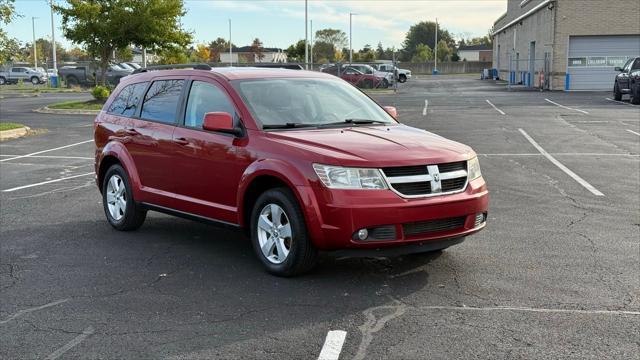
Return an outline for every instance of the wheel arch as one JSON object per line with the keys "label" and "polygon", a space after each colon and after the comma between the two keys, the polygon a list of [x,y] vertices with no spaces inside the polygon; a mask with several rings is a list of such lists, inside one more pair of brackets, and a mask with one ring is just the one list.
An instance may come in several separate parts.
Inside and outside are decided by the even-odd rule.
{"label": "wheel arch", "polygon": [[121,165],[124,169],[129,179],[134,197],[138,199],[140,198],[141,184],[137,169],[131,156],[124,145],[118,142],[113,141],[105,145],[99,156],[99,160],[96,167],[97,171],[97,181],[101,192],[102,190],[102,185],[106,171],[115,164]]}

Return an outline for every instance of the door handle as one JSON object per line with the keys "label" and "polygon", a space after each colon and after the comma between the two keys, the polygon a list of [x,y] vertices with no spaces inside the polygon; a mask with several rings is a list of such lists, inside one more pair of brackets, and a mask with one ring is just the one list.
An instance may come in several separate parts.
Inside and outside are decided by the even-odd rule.
{"label": "door handle", "polygon": [[186,145],[190,144],[190,143],[187,139],[183,138],[177,138],[173,139],[173,142],[179,145],[185,146]]}

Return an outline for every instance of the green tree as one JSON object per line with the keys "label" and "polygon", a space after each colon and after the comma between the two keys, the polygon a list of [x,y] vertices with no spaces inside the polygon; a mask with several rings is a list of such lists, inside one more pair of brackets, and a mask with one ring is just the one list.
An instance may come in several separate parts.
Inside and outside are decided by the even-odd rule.
{"label": "green tree", "polygon": [[416,63],[421,63],[433,60],[433,52],[431,48],[427,45],[423,44],[418,44],[416,48],[415,53],[411,59],[411,62]]}
{"label": "green tree", "polygon": [[[297,43],[290,46],[285,50],[289,61],[304,61],[305,45],[305,41],[300,39]],[[315,48],[319,45],[317,40],[314,45],[314,52],[316,55],[316,50]],[[314,54],[314,58],[317,57]]]}
{"label": "green tree", "polygon": [[158,54],[159,58],[158,63],[161,64],[180,64],[189,62],[189,57],[185,51],[184,48],[175,46],[174,47],[170,47],[160,50]]}
{"label": "green tree", "polygon": [[379,42],[376,49],[376,58],[381,59],[385,58],[385,52],[383,46],[381,42]]}
{"label": "green tree", "polygon": [[[17,39],[8,37],[7,33],[5,32],[4,27],[0,27],[0,64],[3,64],[11,59],[19,52],[20,44]],[[16,14],[14,4],[14,0],[0,0],[0,23],[7,25],[16,17],[21,15]]]}
{"label": "green tree", "polygon": [[210,62],[220,62],[220,53],[224,53],[229,51],[229,41],[219,36],[217,39],[209,43],[210,55]]}
{"label": "green tree", "polygon": [[334,49],[338,49],[343,47],[347,45],[347,36],[345,32],[339,29],[335,29],[327,28],[328,29],[323,29],[316,31],[315,36],[316,41],[324,42],[333,45]]}
{"label": "green tree", "polygon": [[[315,41],[313,49],[314,61],[318,63],[324,63],[334,61],[335,57],[335,49],[333,45],[327,42],[323,41]],[[304,57],[304,49],[301,56]]]}
{"label": "green tree", "polygon": [[[424,21],[411,26],[406,36],[403,46],[402,56],[404,60],[412,58],[415,53],[418,44],[424,44],[433,49],[435,46],[435,40],[436,22]],[[450,47],[455,47],[455,41],[450,33],[440,25],[438,27],[438,42],[443,41]]]}
{"label": "green tree", "polygon": [[101,79],[103,85],[106,80],[105,73],[114,50],[118,50],[133,45],[153,50],[166,50],[167,54],[177,54],[179,49],[187,46],[191,41],[191,34],[181,29],[180,19],[185,13],[183,0],[67,0],[66,5],[54,5],[54,9],[62,15],[62,26],[64,36],[75,43],[80,44],[93,56],[100,59]]}
{"label": "green tree", "polygon": [[448,59],[452,52],[451,49],[448,44],[444,40],[440,40],[438,43],[437,48],[437,54],[438,60],[442,62]]}

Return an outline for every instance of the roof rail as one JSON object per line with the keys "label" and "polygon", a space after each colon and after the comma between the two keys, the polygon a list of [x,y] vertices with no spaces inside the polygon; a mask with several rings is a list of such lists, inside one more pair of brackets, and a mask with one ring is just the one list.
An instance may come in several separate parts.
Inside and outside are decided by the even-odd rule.
{"label": "roof rail", "polygon": [[145,68],[136,69],[131,73],[134,74],[151,71],[159,70],[182,69],[189,69],[204,70],[208,70],[206,71],[213,70],[211,66],[205,63],[193,63],[189,64],[181,64],[159,65],[149,66]]}

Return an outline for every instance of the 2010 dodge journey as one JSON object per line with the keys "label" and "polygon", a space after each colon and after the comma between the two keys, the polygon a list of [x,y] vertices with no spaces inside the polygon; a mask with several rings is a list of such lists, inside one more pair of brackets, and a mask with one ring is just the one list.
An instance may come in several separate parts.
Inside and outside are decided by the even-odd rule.
{"label": "2010 dodge journey", "polygon": [[283,277],[298,274],[312,268],[319,251],[336,251],[355,255],[364,254],[389,255],[439,250],[461,242],[465,237],[482,229],[487,219],[488,192],[476,155],[469,147],[428,132],[398,123],[395,108],[380,106],[359,90],[340,79],[324,73],[279,69],[237,68],[214,69],[194,65],[195,69],[147,70],[123,78],[95,120],[96,172],[107,221],[118,230],[133,230],[142,226],[148,209],[244,229],[250,237],[257,256],[269,272]]}

